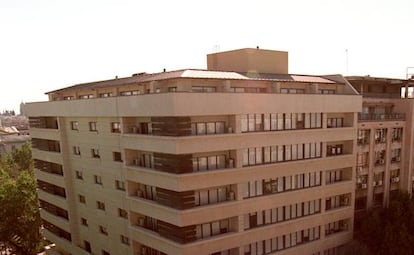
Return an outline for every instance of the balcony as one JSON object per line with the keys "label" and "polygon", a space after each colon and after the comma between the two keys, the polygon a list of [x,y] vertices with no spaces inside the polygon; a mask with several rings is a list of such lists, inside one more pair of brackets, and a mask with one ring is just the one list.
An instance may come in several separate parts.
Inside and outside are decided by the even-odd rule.
{"label": "balcony", "polygon": [[61,152],[60,145],[59,141],[53,140],[41,139],[37,138],[33,138],[32,141],[32,145],[34,149],[37,149],[43,151],[59,153]]}
{"label": "balcony", "polygon": [[237,218],[228,218],[222,219],[215,221],[205,222],[201,224],[197,224],[184,226],[177,226],[152,217],[139,214],[135,213],[131,213],[131,225],[134,226],[152,231],[160,236],[170,240],[174,242],[183,244],[190,243],[200,240],[207,239],[211,237],[225,234],[231,232],[235,232],[235,226],[231,226],[237,224]]}
{"label": "balcony", "polygon": [[29,119],[29,123],[31,128],[50,129],[58,129],[58,121],[56,117],[30,117]]}
{"label": "balcony", "polygon": [[362,122],[369,121],[397,121],[395,120],[404,121],[405,119],[405,114],[403,113],[392,113],[386,114],[366,113],[359,113],[358,116],[358,120]]}
{"label": "balcony", "polygon": [[235,187],[231,185],[216,187],[204,190],[186,191],[178,192],[153,186],[141,184],[133,182],[129,182],[128,185],[129,193],[131,197],[139,198],[154,201],[161,205],[180,210],[193,208],[207,205],[211,205],[235,200]]}

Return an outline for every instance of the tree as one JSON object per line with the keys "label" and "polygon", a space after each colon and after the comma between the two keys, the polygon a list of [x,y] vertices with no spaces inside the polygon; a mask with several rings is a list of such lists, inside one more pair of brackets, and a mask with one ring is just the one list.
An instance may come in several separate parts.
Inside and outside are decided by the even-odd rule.
{"label": "tree", "polygon": [[25,254],[29,255],[37,253],[39,245],[42,239],[40,232],[41,222],[38,207],[38,200],[36,190],[37,187],[33,172],[33,164],[30,149],[30,145],[27,144],[22,147],[11,154],[3,157],[0,161],[0,241],[0,252],[4,252],[4,250],[10,251],[15,254]]}
{"label": "tree", "polygon": [[370,254],[382,255],[403,254],[409,255],[414,253],[414,202],[407,193],[397,192],[392,195],[390,199],[390,203],[388,208],[375,209],[368,212],[363,218],[361,227],[355,236],[358,241],[367,246]]}

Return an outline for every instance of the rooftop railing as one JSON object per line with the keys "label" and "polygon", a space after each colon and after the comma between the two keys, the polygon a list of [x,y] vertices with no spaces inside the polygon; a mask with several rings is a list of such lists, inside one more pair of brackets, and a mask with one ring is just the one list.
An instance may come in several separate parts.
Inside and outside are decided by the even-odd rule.
{"label": "rooftop railing", "polygon": [[403,113],[393,113],[385,114],[367,113],[359,113],[358,116],[359,121],[390,121],[401,120],[405,120],[405,114]]}

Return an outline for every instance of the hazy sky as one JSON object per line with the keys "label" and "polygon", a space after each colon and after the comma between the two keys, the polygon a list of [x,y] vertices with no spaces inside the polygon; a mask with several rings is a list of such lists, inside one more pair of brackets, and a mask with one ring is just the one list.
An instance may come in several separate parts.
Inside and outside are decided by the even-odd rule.
{"label": "hazy sky", "polygon": [[[0,109],[18,109],[20,102],[42,101],[47,99],[44,92],[83,82],[110,79],[116,76],[127,76],[139,72],[155,72],[186,68],[206,68],[206,54],[219,50],[223,51],[248,47],[289,51],[289,72],[300,74],[323,74],[340,73],[346,75],[365,75],[400,78],[405,78],[407,67],[414,66],[414,0],[313,0],[233,1],[229,0],[189,1],[104,0],[0,0]],[[346,49],[348,49],[348,69],[347,64]]]}

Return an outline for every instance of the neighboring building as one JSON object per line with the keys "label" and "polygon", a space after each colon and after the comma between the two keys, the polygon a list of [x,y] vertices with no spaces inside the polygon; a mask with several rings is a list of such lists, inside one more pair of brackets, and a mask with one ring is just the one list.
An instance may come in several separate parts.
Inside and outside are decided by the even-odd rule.
{"label": "neighboring building", "polygon": [[413,115],[414,110],[412,90],[410,80],[379,78],[367,76],[354,76],[346,78],[363,97],[362,111],[359,115],[358,123],[356,177],[356,198],[355,205],[357,220],[359,214],[364,212],[368,208],[379,206],[387,206],[393,193],[399,190],[404,190],[411,194],[413,186],[414,176],[412,172],[413,164]]}
{"label": "neighboring building", "polygon": [[30,117],[33,149],[45,237],[57,244],[48,254],[180,254],[184,255],[203,254],[333,254],[344,244],[352,239],[354,216],[356,139],[358,114],[361,110],[362,98],[341,75],[323,76],[289,75],[287,52],[251,49],[233,51],[208,55],[208,70],[182,70],[151,74],[141,73],[125,78],[76,85],[47,93],[50,101],[26,104],[25,113]]}
{"label": "neighboring building", "polygon": [[3,155],[8,154],[12,152],[27,142],[30,141],[30,137],[27,135],[21,135],[17,128],[13,126],[9,127],[2,126],[2,122],[0,118],[0,157]]}
{"label": "neighboring building", "polygon": [[17,115],[19,116],[11,115],[0,115],[0,128],[1,126],[6,127],[13,127],[17,129],[20,135],[27,135],[29,134],[28,129],[29,131],[29,122],[27,117],[25,116]]}

